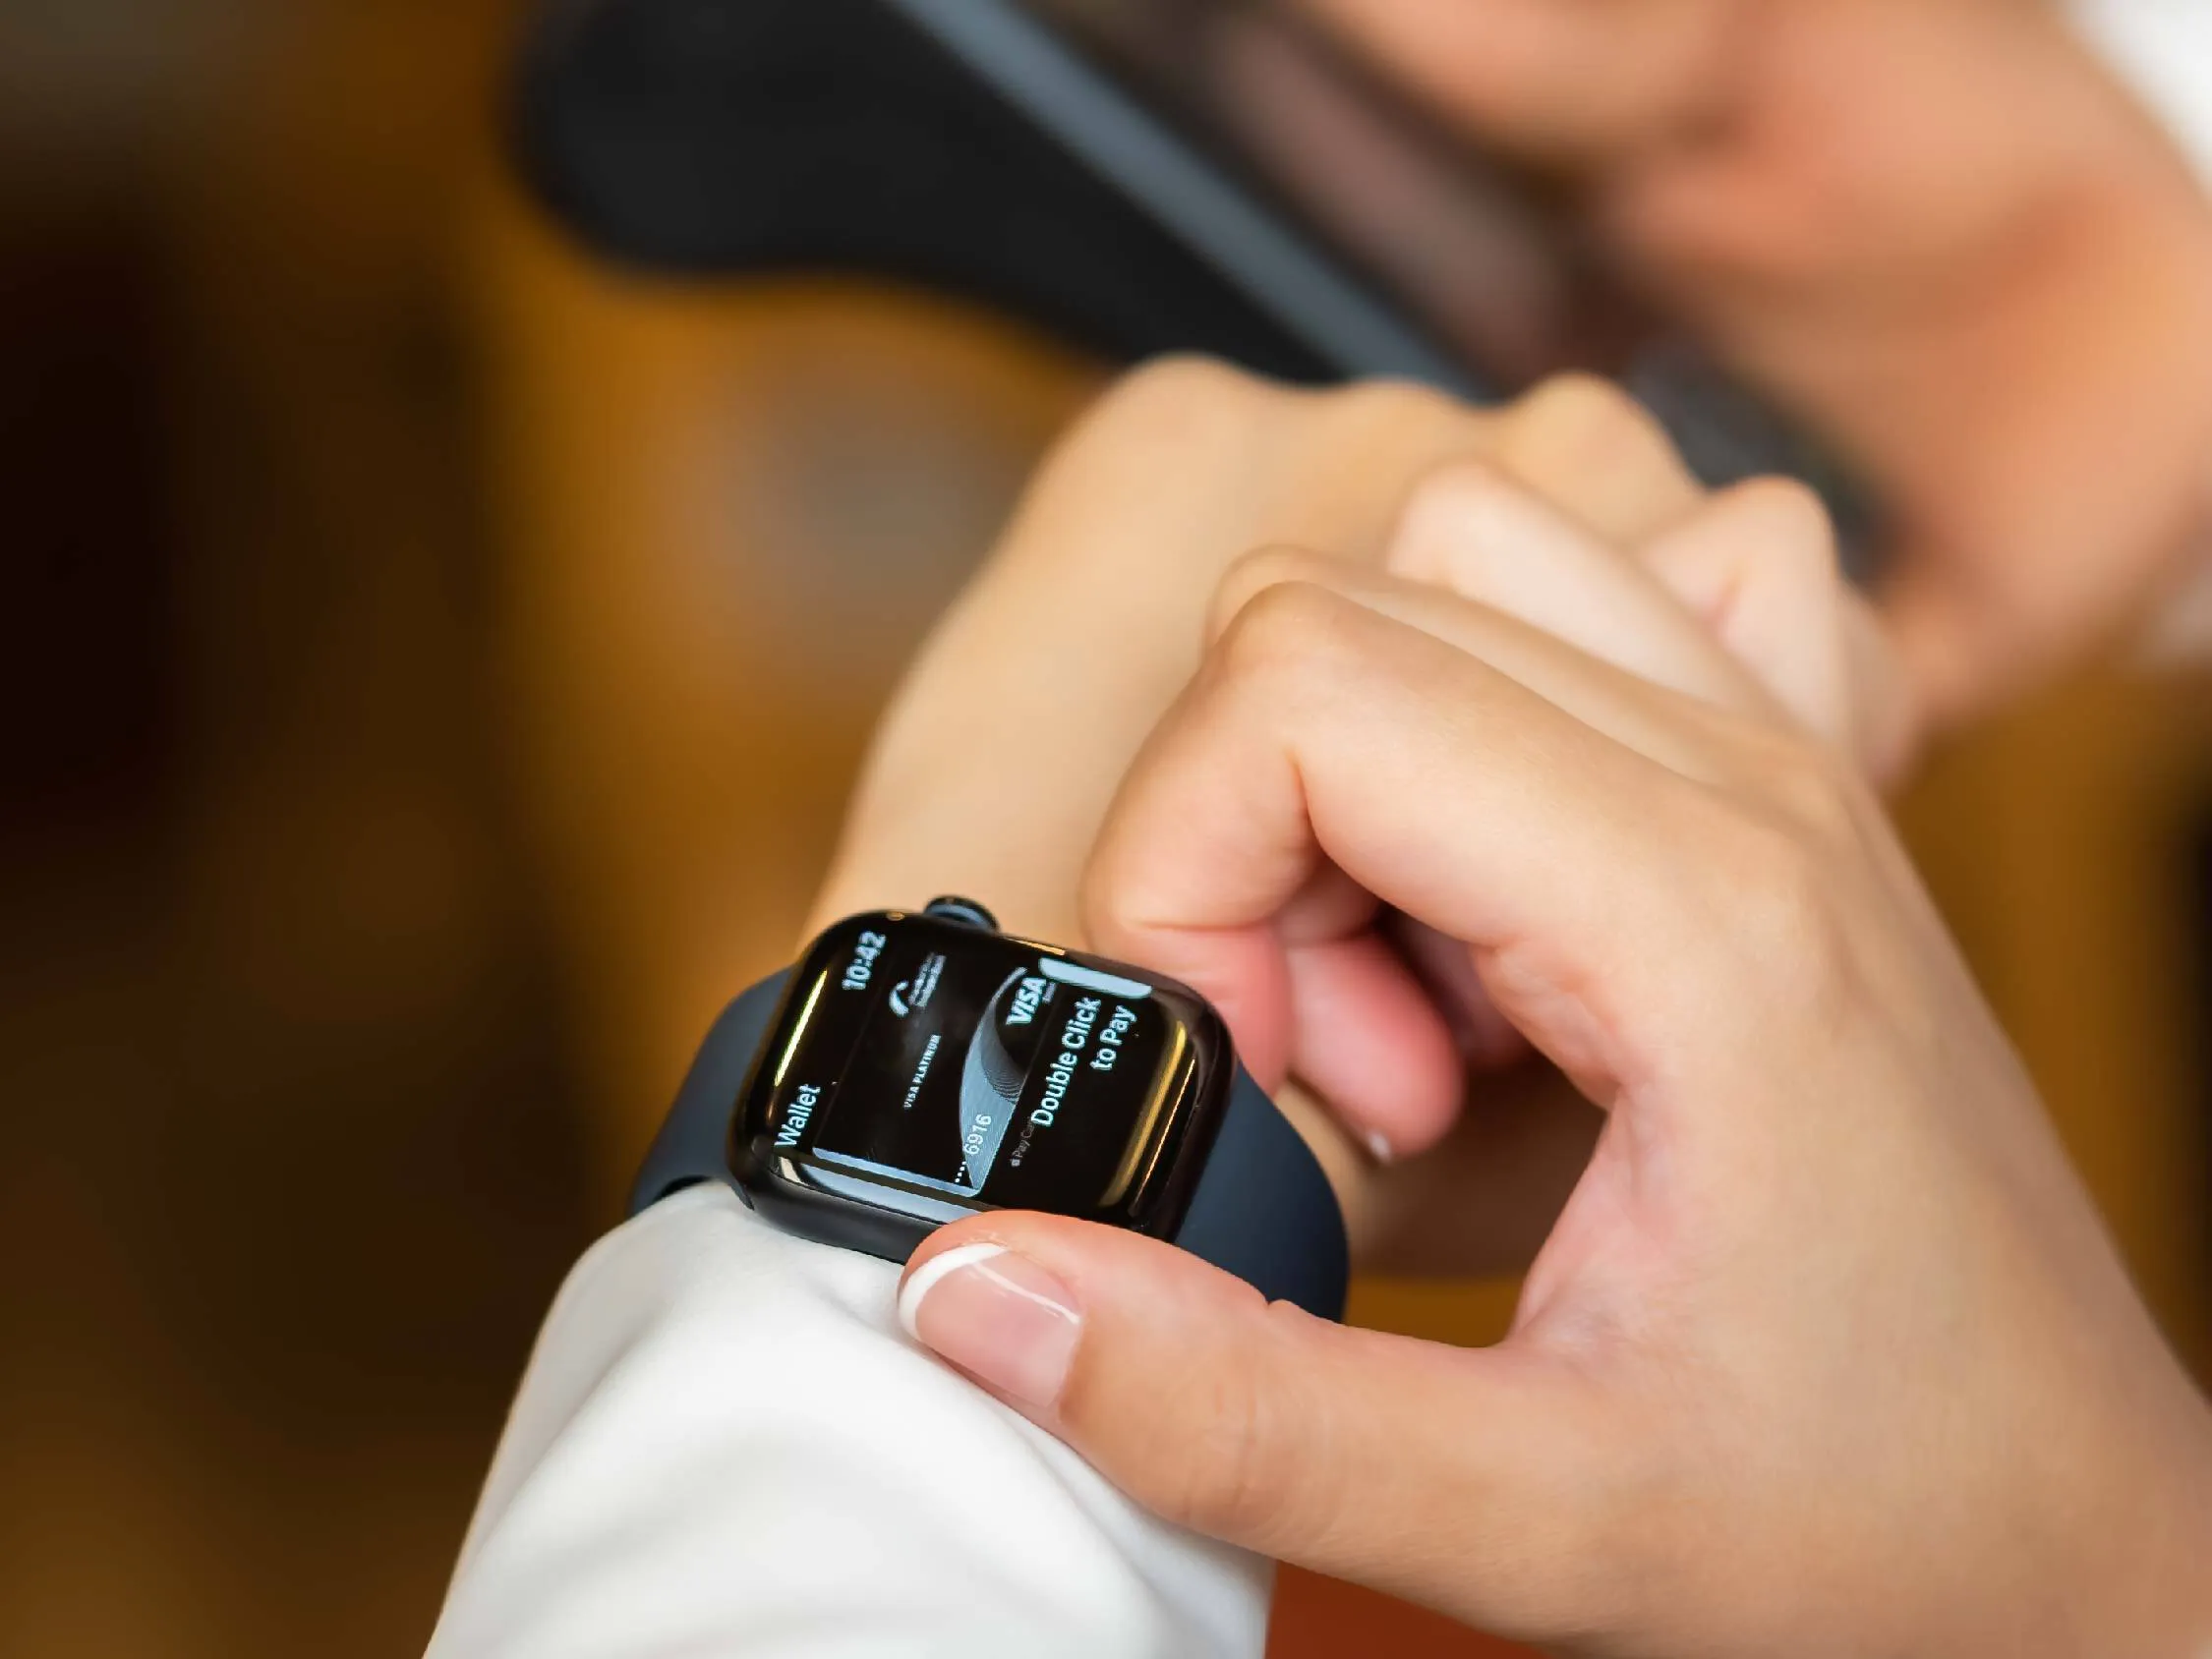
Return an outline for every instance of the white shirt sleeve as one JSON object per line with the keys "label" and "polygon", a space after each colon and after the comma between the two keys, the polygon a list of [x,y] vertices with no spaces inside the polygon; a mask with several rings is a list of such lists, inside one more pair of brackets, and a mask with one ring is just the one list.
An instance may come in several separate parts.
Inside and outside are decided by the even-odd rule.
{"label": "white shirt sleeve", "polygon": [[1074,1454],[910,1344],[896,1326],[894,1266],[780,1234],[719,1186],[672,1197],[598,1244],[575,1270],[551,1312],[489,1478],[430,1651],[432,1659],[825,1659],[835,1656],[1256,1656],[1263,1650],[1271,1570],[1260,1560],[1169,1528],[1131,1505]]}
{"label": "white shirt sleeve", "polygon": [[[2077,27],[2154,115],[2158,116],[2208,190],[2212,192],[2212,0],[2070,0]],[[2200,535],[2196,575],[2171,599],[2156,622],[2145,655],[2149,663],[2200,663],[2212,656],[2212,456],[2205,467],[2205,527]]]}
{"label": "white shirt sleeve", "polygon": [[2073,0],[2072,8],[2081,30],[2151,110],[2163,120],[2182,150],[2195,162],[2199,176],[2212,186],[2212,5],[2205,0]]}

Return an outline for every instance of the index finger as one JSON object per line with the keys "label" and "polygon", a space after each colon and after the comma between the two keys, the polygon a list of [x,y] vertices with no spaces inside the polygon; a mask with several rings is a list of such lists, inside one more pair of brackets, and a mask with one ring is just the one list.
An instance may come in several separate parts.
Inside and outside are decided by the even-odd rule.
{"label": "index finger", "polygon": [[[1502,673],[1436,638],[1319,588],[1287,584],[1255,598],[1145,747],[1109,814],[1084,884],[1085,923],[1096,947],[1178,977],[1215,1001],[1263,1084],[1281,1080],[1292,1045],[1290,965],[1275,919],[1331,865],[1386,903],[1469,944],[1500,1009],[1602,1104],[1642,1032],[1661,1027],[1668,999],[1682,994],[1682,953],[1701,946],[1682,876],[1714,857],[1713,791],[1574,717]],[[1602,1020],[1589,999],[1603,986]]]}

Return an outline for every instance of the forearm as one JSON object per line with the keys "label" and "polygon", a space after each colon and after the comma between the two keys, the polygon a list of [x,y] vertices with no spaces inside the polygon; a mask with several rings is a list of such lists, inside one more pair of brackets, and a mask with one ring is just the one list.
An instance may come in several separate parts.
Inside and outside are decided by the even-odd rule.
{"label": "forearm", "polygon": [[1255,1655],[1263,1644],[1269,1578],[1255,1559],[1193,1539],[1139,1514],[1077,1458],[903,1340],[893,1317],[894,1266],[778,1234],[719,1187],[678,1195],[605,1241],[578,1267],[552,1313],[508,1425],[431,1650],[434,1659],[638,1659],[865,1653]]}

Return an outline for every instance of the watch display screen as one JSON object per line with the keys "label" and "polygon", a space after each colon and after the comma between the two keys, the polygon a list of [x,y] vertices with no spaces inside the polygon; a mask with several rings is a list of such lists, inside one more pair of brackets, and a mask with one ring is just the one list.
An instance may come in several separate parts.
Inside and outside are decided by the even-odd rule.
{"label": "watch display screen", "polygon": [[742,1120],[756,1164],[780,1165],[814,1189],[938,1221],[989,1207],[1129,1220],[1144,1208],[1197,1101],[1217,1086],[1226,1044],[1212,1011],[1186,990],[1122,968],[925,916],[874,915],[839,925],[809,951]]}

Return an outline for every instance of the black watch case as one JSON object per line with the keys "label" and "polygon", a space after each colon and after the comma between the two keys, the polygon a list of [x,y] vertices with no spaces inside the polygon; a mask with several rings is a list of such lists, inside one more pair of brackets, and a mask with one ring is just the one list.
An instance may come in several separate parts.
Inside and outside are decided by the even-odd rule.
{"label": "black watch case", "polygon": [[728,1163],[745,1199],[780,1227],[826,1242],[902,1261],[936,1227],[995,1208],[1063,1214],[1173,1239],[1224,1117],[1236,1068],[1232,1045],[1221,1017],[1193,990],[1144,971],[990,931],[987,911],[943,900],[926,912],[876,912],[840,921],[810,945],[791,978],[732,1117]]}

